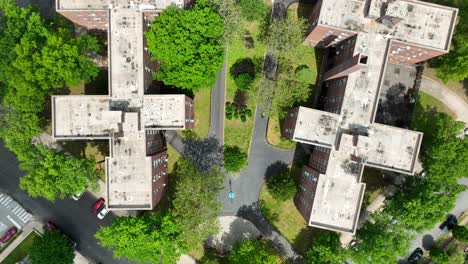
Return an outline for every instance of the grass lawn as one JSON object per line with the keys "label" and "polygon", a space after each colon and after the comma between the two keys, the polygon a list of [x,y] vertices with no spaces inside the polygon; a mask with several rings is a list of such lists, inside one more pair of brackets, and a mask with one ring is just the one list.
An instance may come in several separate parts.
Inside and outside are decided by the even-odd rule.
{"label": "grass lawn", "polygon": [[[264,185],[260,193],[260,206],[262,214],[267,220],[271,224],[284,236],[289,240],[300,253],[304,254],[310,247],[314,236],[320,230],[307,226],[306,222],[295,206],[292,198],[285,201],[280,201],[273,198],[266,187],[266,185]],[[302,170],[303,162],[296,162],[291,169],[291,176],[297,180]]]}
{"label": "grass lawn", "polygon": [[[253,60],[257,69],[261,68],[265,51],[265,45],[258,40],[259,26],[258,22],[245,23],[245,29],[249,31],[254,41],[254,47],[250,49],[246,48],[243,39],[235,42],[228,46],[227,51],[227,65],[226,88],[226,102],[233,102],[237,91],[237,87],[232,77],[229,72],[234,63],[240,59],[249,58]],[[254,118],[250,116],[245,123],[239,119],[225,120],[225,145],[237,145],[243,152],[248,153],[253,129]],[[256,75],[257,80],[248,91],[247,94],[246,104],[252,112],[254,117],[256,109],[258,87],[260,76],[259,70],[257,70]]]}
{"label": "grass lawn", "polygon": [[281,137],[280,122],[277,116],[275,115],[270,117],[268,121],[267,132],[267,142],[272,145],[282,149],[290,150],[292,149],[296,146],[296,142]]}
{"label": "grass lawn", "polygon": [[464,82],[454,81],[449,81],[445,83],[440,79],[436,76],[436,73],[434,69],[429,67],[426,63],[424,70],[423,75],[428,77],[433,80],[438,82],[444,85],[448,88],[454,92],[467,103],[468,103],[468,90],[465,90],[463,83]]}
{"label": "grass lawn", "polygon": [[418,111],[422,111],[419,109],[421,106],[425,108],[430,107],[435,107],[437,111],[446,113],[451,116],[455,118],[456,117],[455,113],[446,106],[440,101],[434,97],[424,92],[420,91],[418,93],[418,105],[417,103],[415,114],[417,115]]}
{"label": "grass lawn", "polygon": [[199,137],[204,138],[208,136],[210,125],[211,93],[211,89],[202,89],[194,94],[195,116],[195,122],[194,126],[195,126],[193,130]]}
{"label": "grass lawn", "polygon": [[175,164],[179,159],[181,156],[169,143],[167,146],[167,152],[169,156],[168,169],[168,170],[170,174],[173,170]]}
{"label": "grass lawn", "polygon": [[21,261],[22,260],[27,256],[27,252],[31,246],[33,242],[33,239],[39,236],[34,232],[30,234],[8,255],[2,263],[3,264],[14,264]]}

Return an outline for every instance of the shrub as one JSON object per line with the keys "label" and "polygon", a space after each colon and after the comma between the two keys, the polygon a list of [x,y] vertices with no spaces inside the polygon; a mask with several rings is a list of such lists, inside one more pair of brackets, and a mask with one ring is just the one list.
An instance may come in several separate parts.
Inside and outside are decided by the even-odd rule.
{"label": "shrub", "polygon": [[289,169],[286,169],[271,177],[267,181],[267,187],[272,197],[276,199],[281,201],[285,201],[291,198],[293,198],[297,190],[296,185],[294,180],[291,176],[291,173]]}
{"label": "shrub", "polygon": [[438,248],[434,248],[430,250],[430,256],[432,260],[438,264],[449,264],[449,258],[446,252]]}
{"label": "shrub", "polygon": [[254,263],[259,264],[279,264],[280,262],[279,257],[271,254],[265,249],[265,245],[261,241],[255,240],[256,241],[246,240],[241,243],[234,246],[229,257],[229,263],[236,264]]}
{"label": "shrub", "polygon": [[466,243],[468,242],[468,229],[466,226],[462,226],[456,225],[455,226],[452,231],[454,238],[461,242]]}
{"label": "shrub", "polygon": [[225,146],[223,151],[224,157],[224,165],[227,171],[233,172],[237,172],[239,171],[247,165],[247,154],[241,151],[239,147],[235,146]]}
{"label": "shrub", "polygon": [[252,84],[254,79],[252,75],[248,73],[242,73],[235,77],[234,81],[239,90],[246,90],[250,89],[251,84]]}
{"label": "shrub", "polygon": [[304,66],[299,66],[296,70],[296,76],[299,81],[305,83],[310,83],[314,81],[313,79],[314,77],[312,72],[307,66],[303,65]]}

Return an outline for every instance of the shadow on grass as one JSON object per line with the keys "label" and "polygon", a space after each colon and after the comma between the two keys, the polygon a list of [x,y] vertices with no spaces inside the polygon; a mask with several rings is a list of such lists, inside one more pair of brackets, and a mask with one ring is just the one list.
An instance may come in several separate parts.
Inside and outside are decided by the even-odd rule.
{"label": "shadow on grass", "polygon": [[98,76],[92,81],[86,84],[85,85],[85,95],[108,95],[109,87],[108,75],[108,71],[107,68],[100,68],[99,71]]}

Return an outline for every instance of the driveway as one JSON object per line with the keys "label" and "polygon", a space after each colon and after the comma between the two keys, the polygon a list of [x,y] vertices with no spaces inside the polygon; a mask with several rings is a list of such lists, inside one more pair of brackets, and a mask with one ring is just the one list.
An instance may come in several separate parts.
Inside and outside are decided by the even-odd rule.
{"label": "driveway", "polygon": [[24,191],[19,189],[19,178],[26,174],[18,168],[18,162],[15,155],[4,147],[3,141],[0,141],[0,191],[9,195],[35,216],[39,221],[46,221],[50,220],[56,223],[60,229],[78,243],[78,251],[86,257],[93,261],[107,264],[122,263],[131,263],[124,260],[113,259],[112,252],[98,245],[97,240],[94,236],[101,226],[106,226],[111,224],[112,220],[115,216],[112,212],[107,215],[105,219],[100,220],[94,215],[89,214],[90,208],[95,199],[91,194],[85,193],[79,201],[75,201],[68,198],[58,200],[54,203],[48,201],[42,198],[32,198]]}
{"label": "driveway", "polygon": [[217,138],[223,145],[224,141],[224,127],[225,105],[226,79],[226,58],[220,71],[217,76],[217,80],[211,90],[211,98],[210,123],[209,136],[213,136]]}

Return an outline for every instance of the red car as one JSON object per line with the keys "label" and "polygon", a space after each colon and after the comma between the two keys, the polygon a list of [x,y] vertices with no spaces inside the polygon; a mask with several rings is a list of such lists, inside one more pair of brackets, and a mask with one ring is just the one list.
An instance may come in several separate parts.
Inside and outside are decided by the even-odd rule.
{"label": "red car", "polygon": [[54,231],[58,229],[57,228],[55,224],[50,221],[49,221],[45,224],[45,228],[50,231]]}
{"label": "red car", "polygon": [[105,204],[105,202],[104,197],[103,199],[102,197],[98,199],[93,205],[91,209],[91,213],[94,214],[95,214],[103,208]]}
{"label": "red car", "polygon": [[4,235],[0,238],[0,242],[5,243],[9,241],[17,232],[17,228],[15,227],[11,227],[10,229],[6,231]]}

